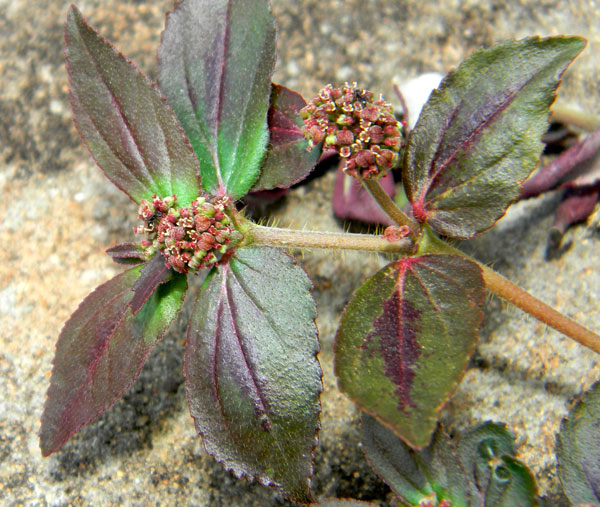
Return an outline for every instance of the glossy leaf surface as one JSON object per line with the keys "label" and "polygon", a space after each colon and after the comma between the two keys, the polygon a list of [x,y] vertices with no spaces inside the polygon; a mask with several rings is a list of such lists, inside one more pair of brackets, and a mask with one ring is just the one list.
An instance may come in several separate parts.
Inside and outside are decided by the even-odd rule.
{"label": "glossy leaf surface", "polygon": [[285,87],[273,84],[271,94],[271,100],[268,112],[269,146],[261,170],[261,175],[253,187],[253,191],[269,190],[275,188],[287,188],[305,178],[315,166],[321,154],[321,146],[315,147],[311,152],[307,151],[308,142],[302,131],[304,124],[299,112],[306,104],[301,95]]}
{"label": "glossy leaf surface", "polygon": [[585,40],[575,37],[555,37],[544,39],[534,38],[508,42],[493,48],[476,52],[445,78],[438,89],[433,92],[408,140],[403,173],[403,180],[417,220],[428,223],[436,232],[450,237],[468,238],[490,227],[503,215],[510,203],[519,196],[519,184],[534,169],[542,150],[541,136],[547,131],[549,107],[553,101],[562,72],[585,46]]}
{"label": "glossy leaf surface", "polygon": [[316,309],[310,293],[311,283],[305,273],[282,251],[270,247],[239,249],[229,263],[214,270],[204,284],[194,310],[188,333],[185,360],[186,390],[191,413],[208,452],[238,476],[258,479],[262,484],[274,486],[284,494],[298,501],[310,500],[309,486],[312,469],[312,454],[316,441],[320,408],[321,372],[316,356],[319,348],[315,323]]}
{"label": "glossy leaf surface", "polygon": [[236,199],[246,194],[258,178],[268,139],[266,119],[271,87],[271,80],[275,59],[275,30],[273,17],[266,0],[182,0],[176,2],[175,9],[168,14],[166,26],[159,49],[159,83],[191,142],[200,164],[204,189],[212,193],[227,194]]}
{"label": "glossy leaf surface", "polygon": [[55,452],[84,425],[88,424],[118,400],[139,375],[147,356],[156,342],[164,333],[180,309],[187,287],[187,279],[183,276],[174,276],[172,280],[159,286],[136,316],[132,315],[129,305],[135,294],[131,288],[143,278],[142,265],[130,269],[100,286],[83,301],[65,325],[58,340],[51,380],[43,415],[40,433],[40,444],[44,457]]}
{"label": "glossy leaf surface", "polygon": [[112,46],[95,32],[83,19],[76,7],[70,6],[65,32],[67,69],[69,77],[71,102],[75,123],[82,138],[95,160],[111,181],[138,203],[143,199],[150,199],[154,193],[163,197],[176,194],[180,205],[187,206],[200,194],[199,173],[197,160],[173,113],[156,87]]}
{"label": "glossy leaf surface", "polygon": [[335,366],[340,389],[345,392],[364,410],[373,415],[413,447],[422,448],[428,444],[436,424],[439,411],[454,390],[463,374],[477,339],[477,331],[482,317],[481,306],[484,296],[484,287],[480,269],[473,263],[461,257],[452,255],[426,255],[421,257],[401,259],[391,263],[368,280],[356,292],[345,310],[337,333],[335,347]]}
{"label": "glossy leaf surface", "polygon": [[587,504],[600,505],[600,382],[597,382],[570,411],[568,416],[562,421],[557,441],[557,453],[559,469],[559,475],[565,494],[573,505]]}

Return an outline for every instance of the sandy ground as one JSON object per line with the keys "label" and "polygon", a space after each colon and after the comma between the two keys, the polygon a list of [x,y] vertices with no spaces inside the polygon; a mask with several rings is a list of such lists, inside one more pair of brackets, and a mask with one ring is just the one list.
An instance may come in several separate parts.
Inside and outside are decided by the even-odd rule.
{"label": "sandy ground", "polygon": [[[140,379],[114,407],[72,439],[59,454],[42,460],[36,438],[56,340],[62,324],[87,293],[120,271],[103,252],[109,245],[130,239],[137,208],[102,176],[78,139],[72,125],[62,53],[62,27],[69,3],[60,1],[0,0],[0,241],[5,260],[0,266],[0,497],[6,505],[154,505],[261,506],[289,504],[264,487],[237,480],[206,456],[187,410],[182,383],[183,324],[174,327],[151,356]],[[446,72],[476,48],[509,38],[566,33],[583,35],[591,41],[584,55],[572,66],[560,91],[564,101],[585,110],[598,112],[600,8],[593,2],[576,0],[558,5],[555,1],[448,1],[272,0],[279,27],[279,60],[274,80],[311,97],[323,84],[354,80],[392,99],[392,84],[429,70]],[[556,428],[576,395],[600,377],[597,356],[498,300],[489,300],[476,356],[462,383],[444,413],[444,420],[455,430],[483,420],[505,421],[518,438],[520,458],[535,471],[542,494],[556,494],[558,487],[553,451]],[[569,233],[570,246],[559,258],[546,259],[546,238],[557,196],[550,196],[513,207],[497,228],[463,247],[546,301],[591,327],[598,329],[599,235],[583,225]],[[374,255],[306,253],[299,259],[315,283],[325,386],[320,444],[316,452],[314,488],[315,496],[353,497],[388,505],[389,493],[366,467],[359,449],[355,408],[335,388],[331,350],[337,319],[351,294],[384,260]],[[79,7],[92,23],[153,78],[156,74],[155,54],[169,1],[85,0]],[[332,174],[296,190],[271,211],[280,224],[338,231],[344,226],[331,215]]]}

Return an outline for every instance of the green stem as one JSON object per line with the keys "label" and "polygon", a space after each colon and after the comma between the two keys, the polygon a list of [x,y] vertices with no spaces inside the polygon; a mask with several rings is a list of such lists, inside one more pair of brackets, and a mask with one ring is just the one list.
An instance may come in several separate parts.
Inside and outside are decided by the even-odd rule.
{"label": "green stem", "polygon": [[261,226],[247,222],[247,228],[245,234],[244,246],[255,245],[295,248],[320,248],[370,251],[386,253],[408,254],[413,251],[414,244],[411,240],[406,238],[391,242],[381,236],[369,234],[337,233],[295,230]]}
{"label": "green stem", "polygon": [[417,238],[419,234],[420,228],[419,224],[399,209],[395,202],[390,197],[381,186],[378,181],[371,179],[362,179],[362,184],[383,210],[398,226],[407,226],[410,228],[413,239]]}
{"label": "green stem", "polygon": [[576,110],[561,104],[556,104],[552,107],[551,114],[551,120],[574,125],[588,131],[593,131],[600,128],[600,117]]}
{"label": "green stem", "polygon": [[481,268],[484,281],[488,290],[499,296],[561,333],[600,354],[600,336],[577,323],[572,319],[557,311],[493,270],[455,248],[428,231],[425,234],[418,253],[448,253],[463,256],[474,262]]}

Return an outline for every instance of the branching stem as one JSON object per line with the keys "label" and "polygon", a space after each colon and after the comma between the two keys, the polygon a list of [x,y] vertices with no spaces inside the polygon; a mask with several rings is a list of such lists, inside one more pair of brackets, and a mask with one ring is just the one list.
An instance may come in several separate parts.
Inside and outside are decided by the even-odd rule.
{"label": "branching stem", "polygon": [[[447,253],[467,257],[480,266],[487,289],[544,323],[585,346],[600,354],[600,336],[582,326],[570,318],[559,312],[511,282],[490,268],[471,258],[431,233],[426,233],[423,237],[420,253]],[[414,242],[410,239],[406,238],[391,242],[381,236],[366,234],[340,233],[305,231],[260,226],[246,221],[245,226],[245,246],[256,245],[295,248],[318,248],[371,251],[404,255],[414,253]]]}

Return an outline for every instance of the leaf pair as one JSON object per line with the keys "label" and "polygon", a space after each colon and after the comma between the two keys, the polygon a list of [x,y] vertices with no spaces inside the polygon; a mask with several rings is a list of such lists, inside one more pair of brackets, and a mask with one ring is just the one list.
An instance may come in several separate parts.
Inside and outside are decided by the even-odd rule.
{"label": "leaf pair", "polygon": [[362,438],[363,450],[372,468],[392,489],[402,502],[409,506],[432,505],[507,507],[536,505],[536,486],[531,472],[515,458],[514,437],[505,429],[504,425],[488,422],[469,429],[456,440],[451,440],[439,426],[429,447],[421,451],[415,451],[408,447],[390,431],[382,426],[372,417],[364,415],[362,419]]}
{"label": "leaf pair", "polygon": [[373,415],[412,447],[423,448],[429,443],[440,411],[462,377],[475,346],[484,295],[484,286],[480,267],[465,258],[446,254],[434,232],[452,238],[467,239],[493,226],[519,194],[520,184],[534,168],[542,149],[541,136],[546,131],[549,112],[561,74],[586,43],[580,38],[556,37],[546,39],[534,38],[506,43],[491,49],[476,52],[446,77],[432,94],[407,142],[403,168],[403,182],[415,219],[422,225],[423,233],[418,256],[393,262],[371,278],[357,291],[345,310],[336,336],[335,361],[340,389],[348,393],[363,410]]}
{"label": "leaf pair", "polygon": [[[184,208],[204,192],[237,200],[252,189],[284,188],[303,178],[313,168],[319,153],[307,153],[298,112],[305,104],[300,95],[270,82],[275,56],[275,24],[267,0],[182,0],[168,16],[159,53],[159,81],[170,105],[155,86],[85,22],[75,7],[70,8],[65,32],[67,65],[75,124],[92,155],[109,179],[138,204],[144,199],[177,195],[177,204]],[[189,326],[185,362],[186,390],[190,409],[208,451],[237,475],[255,478],[300,501],[308,501],[313,452],[319,426],[321,371],[316,356],[319,349],[310,280],[287,254],[272,248],[243,248],[227,262],[212,269],[198,295]],[[149,260],[136,244],[124,243],[108,250],[113,259],[126,264],[141,263],[104,284],[87,297],[65,325],[59,339],[39,437],[43,455],[54,453],[77,431],[111,406],[138,377],[146,357],[180,310],[187,288],[187,277],[166,268],[160,252]]]}

